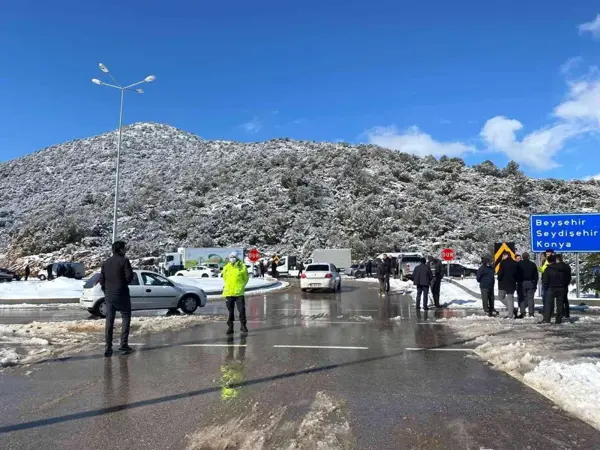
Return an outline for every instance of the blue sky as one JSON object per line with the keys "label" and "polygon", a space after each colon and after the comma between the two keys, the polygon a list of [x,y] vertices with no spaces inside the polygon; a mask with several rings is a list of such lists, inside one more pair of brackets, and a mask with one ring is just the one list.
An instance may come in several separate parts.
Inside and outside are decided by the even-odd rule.
{"label": "blue sky", "polygon": [[90,83],[96,77],[111,81],[98,70],[98,61],[106,64],[121,83],[131,83],[154,73],[157,81],[144,86],[145,95],[128,95],[125,106],[125,123],[148,121],[167,123],[207,138],[253,141],[282,137],[322,141],[372,142],[398,150],[421,154],[461,156],[471,165],[489,158],[501,166],[515,158],[529,175],[576,179],[600,174],[600,69],[600,8],[588,0],[561,2],[509,0],[495,4],[473,0],[409,2],[394,0],[305,0],[301,2],[224,0],[218,2],[190,1],[99,2],[22,0],[3,4],[0,19],[0,162],[58,143],[115,129],[118,119],[118,91]]}

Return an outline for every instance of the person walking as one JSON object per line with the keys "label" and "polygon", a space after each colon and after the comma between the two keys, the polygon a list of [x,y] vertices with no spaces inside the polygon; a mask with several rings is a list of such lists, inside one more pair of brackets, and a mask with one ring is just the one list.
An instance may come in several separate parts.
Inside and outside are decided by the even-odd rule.
{"label": "person walking", "polygon": [[425,258],[421,258],[419,265],[413,269],[412,275],[413,277],[413,283],[417,286],[416,309],[421,310],[421,297],[423,297],[423,309],[428,311],[428,296],[430,285],[433,279],[433,274]]}
{"label": "person walking", "polygon": [[135,275],[133,271],[129,259],[125,258],[126,250],[126,244],[122,241],[115,241],[112,246],[113,255],[104,262],[101,269],[99,280],[100,287],[104,293],[106,310],[105,333],[105,350],[104,357],[110,357],[113,353],[113,339],[114,323],[116,312],[119,311],[122,319],[122,328],[119,351],[129,353],[134,350],[128,345],[128,341],[131,318],[131,301],[129,289],[129,285],[132,281]]}
{"label": "person walking", "polygon": [[377,268],[377,277],[379,281],[380,289],[380,294],[384,294],[385,292],[389,292],[389,285],[390,267],[386,253],[385,255],[384,253],[382,259]]}
{"label": "person walking", "polygon": [[277,263],[274,258],[271,263],[271,273],[273,278],[277,278]]}
{"label": "person walking", "polygon": [[429,264],[433,277],[431,284],[431,290],[433,298],[435,308],[441,308],[440,302],[440,298],[441,284],[443,276],[443,266],[440,260],[432,256],[429,256]]}
{"label": "person walking", "polygon": [[266,269],[264,261],[259,261],[259,265],[260,277],[263,279],[266,271]]}
{"label": "person walking", "polygon": [[366,263],[365,267],[366,271],[366,276],[370,278],[372,277],[372,261],[370,260],[369,259]]}
{"label": "person walking", "polygon": [[519,297],[520,318],[524,318],[526,309],[529,317],[534,317],[534,298],[539,279],[539,273],[537,265],[531,261],[529,253],[524,252],[521,260],[517,264],[518,277],[522,290],[522,299]]}
{"label": "person walking", "polygon": [[516,290],[517,276],[517,264],[510,256],[508,252],[504,252],[502,258],[498,272],[498,283],[499,293],[498,291],[499,299],[507,306],[508,312],[507,318],[515,318],[514,309],[514,294]]}
{"label": "person walking", "polygon": [[563,314],[565,318],[570,318],[570,306],[568,298],[569,289],[572,277],[572,271],[570,266],[564,262],[563,256],[557,254],[556,257],[557,264],[563,269],[564,277],[564,286],[563,309]]}
{"label": "person walking", "polygon": [[491,259],[484,256],[481,260],[481,265],[476,274],[476,279],[479,284],[484,312],[491,317],[499,313],[495,310],[495,297],[494,293],[495,279],[495,275]]}
{"label": "person walking", "polygon": [[567,271],[563,265],[556,263],[556,256],[553,254],[547,257],[547,265],[542,276],[542,283],[546,291],[546,301],[543,319],[540,323],[550,323],[554,308],[556,307],[556,316],[555,323],[558,324],[562,323],[564,299],[565,293],[565,282],[567,275],[570,275],[570,267]]}
{"label": "person walking", "polygon": [[50,264],[46,266],[47,276],[47,280],[49,281],[53,279],[53,264]]}
{"label": "person walking", "polygon": [[30,275],[31,272],[30,267],[29,265],[26,265],[25,270],[25,281],[28,281],[28,279]]}
{"label": "person walking", "polygon": [[228,323],[227,335],[234,334],[234,323],[235,317],[234,310],[237,304],[238,313],[241,326],[241,333],[248,333],[245,306],[245,288],[248,282],[248,275],[246,266],[238,257],[236,253],[232,252],[229,257],[229,261],[225,266],[223,270],[223,278],[224,286],[222,295],[226,300],[226,305],[228,312]]}

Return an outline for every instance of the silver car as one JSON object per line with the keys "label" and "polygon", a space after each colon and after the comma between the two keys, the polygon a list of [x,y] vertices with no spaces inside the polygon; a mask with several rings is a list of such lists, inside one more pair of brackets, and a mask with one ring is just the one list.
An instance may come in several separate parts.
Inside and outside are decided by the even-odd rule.
{"label": "silver car", "polygon": [[[140,270],[134,270],[134,277],[129,286],[132,310],[178,309],[187,314],[193,314],[198,307],[204,307],[207,302],[207,297],[204,291],[197,287],[176,283],[157,273]],[[100,273],[94,273],[84,285],[83,295],[80,299],[80,307],[95,316],[105,317],[106,309],[104,294],[99,284]]]}

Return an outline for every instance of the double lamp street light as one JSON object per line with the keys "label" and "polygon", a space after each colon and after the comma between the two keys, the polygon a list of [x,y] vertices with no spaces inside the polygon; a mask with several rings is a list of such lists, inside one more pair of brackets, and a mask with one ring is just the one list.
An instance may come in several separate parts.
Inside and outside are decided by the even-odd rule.
{"label": "double lamp street light", "polygon": [[125,91],[131,91],[139,94],[143,94],[143,90],[139,88],[137,89],[133,89],[134,87],[144,83],[148,83],[154,81],[156,76],[150,75],[140,81],[127,86],[120,85],[104,64],[99,63],[99,67],[101,71],[108,74],[114,83],[114,84],[107,83],[95,78],[91,80],[94,84],[111,87],[121,91],[119,123],[116,168],[116,176],[114,200],[113,227],[113,242],[117,242],[117,217],[119,193],[120,169],[120,159],[122,139],[122,129],[123,111],[124,95]]}

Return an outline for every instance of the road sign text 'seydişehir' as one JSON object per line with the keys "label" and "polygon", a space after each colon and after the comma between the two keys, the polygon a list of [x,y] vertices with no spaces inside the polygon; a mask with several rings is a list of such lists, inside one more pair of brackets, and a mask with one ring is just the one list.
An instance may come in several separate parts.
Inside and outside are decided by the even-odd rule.
{"label": "road sign text 'seydi\u015fehir'", "polygon": [[531,215],[530,219],[531,233],[531,247],[533,252],[542,252],[549,249],[566,252],[600,252],[600,214],[541,214],[539,215]]}

